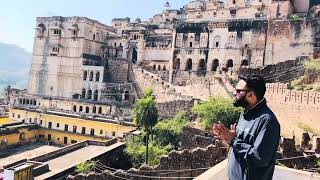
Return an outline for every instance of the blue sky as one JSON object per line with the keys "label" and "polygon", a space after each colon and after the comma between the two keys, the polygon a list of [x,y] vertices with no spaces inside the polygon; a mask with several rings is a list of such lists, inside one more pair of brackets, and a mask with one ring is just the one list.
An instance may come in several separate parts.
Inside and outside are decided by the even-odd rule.
{"label": "blue sky", "polygon": [[138,17],[145,20],[153,16],[154,14],[162,12],[165,2],[170,2],[172,8],[179,8],[188,3],[189,0],[50,0],[52,1],[44,0],[2,0],[0,6],[0,42],[3,42],[16,45],[25,49],[30,52],[32,51],[34,33],[35,21],[36,17],[43,16],[83,16],[94,19],[106,24],[110,24],[112,18],[119,17],[130,17],[133,21]]}

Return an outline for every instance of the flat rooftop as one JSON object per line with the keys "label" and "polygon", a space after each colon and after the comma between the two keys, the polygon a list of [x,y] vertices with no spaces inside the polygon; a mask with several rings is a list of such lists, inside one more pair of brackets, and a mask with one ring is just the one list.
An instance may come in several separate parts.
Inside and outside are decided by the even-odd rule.
{"label": "flat rooftop", "polygon": [[21,146],[21,147],[14,148],[6,150],[5,149],[6,153],[3,155],[1,156],[4,158],[0,158],[0,169],[3,169],[3,166],[19,161],[25,159],[29,159],[37,157],[54,151],[61,148],[56,146],[52,146],[46,145],[42,143],[33,143],[35,144]]}
{"label": "flat rooftop", "polygon": [[69,169],[74,167],[82,162],[84,162],[88,160],[90,160],[103,154],[107,152],[117,148],[123,145],[125,143],[123,142],[117,142],[109,146],[105,146],[89,145],[80,149],[76,150],[72,152],[48,161],[44,162],[48,164],[49,166],[50,171],[46,173],[39,176],[35,177],[35,180],[40,180],[44,179],[49,178],[55,175],[63,172]]}

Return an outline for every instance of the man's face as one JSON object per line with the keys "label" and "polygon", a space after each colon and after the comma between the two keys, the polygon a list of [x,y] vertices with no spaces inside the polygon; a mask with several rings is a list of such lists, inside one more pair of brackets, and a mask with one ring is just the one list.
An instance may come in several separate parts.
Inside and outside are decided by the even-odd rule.
{"label": "man's face", "polygon": [[247,94],[249,91],[246,86],[246,82],[243,80],[241,80],[237,83],[236,87],[235,98],[233,104],[236,107],[244,107],[244,108],[248,105]]}

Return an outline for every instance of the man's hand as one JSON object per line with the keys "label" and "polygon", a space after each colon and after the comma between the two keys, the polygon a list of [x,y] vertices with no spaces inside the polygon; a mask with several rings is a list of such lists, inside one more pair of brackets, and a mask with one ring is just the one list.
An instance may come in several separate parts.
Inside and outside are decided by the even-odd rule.
{"label": "man's hand", "polygon": [[230,126],[230,130],[223,125],[223,124],[219,122],[218,124],[214,124],[212,128],[213,132],[218,138],[222,140],[228,144],[230,144],[232,140],[236,135],[236,124],[234,124]]}

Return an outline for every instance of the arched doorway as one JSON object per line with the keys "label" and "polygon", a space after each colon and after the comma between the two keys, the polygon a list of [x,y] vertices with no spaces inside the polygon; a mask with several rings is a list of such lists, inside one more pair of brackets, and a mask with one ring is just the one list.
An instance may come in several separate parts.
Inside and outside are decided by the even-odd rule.
{"label": "arched doorway", "polygon": [[124,93],[124,100],[129,100],[129,93],[130,92],[126,91]]}
{"label": "arched doorway", "polygon": [[136,48],[134,48],[132,54],[132,63],[136,63],[137,61],[137,52]]}
{"label": "arched doorway", "polygon": [[89,107],[86,107],[85,112],[88,113],[89,113]]}
{"label": "arched doorway", "polygon": [[211,70],[213,71],[217,71],[217,69],[219,65],[219,60],[218,59],[214,59],[213,61]]}
{"label": "arched doorway", "polygon": [[180,68],[180,59],[179,58],[174,61],[174,66],[173,64],[174,68],[174,69],[179,70]]}
{"label": "arched doorway", "polygon": [[77,112],[77,106],[75,104],[73,107],[73,111],[76,112]]}
{"label": "arched doorway", "polygon": [[93,71],[91,71],[90,74],[89,81],[93,81]]}
{"label": "arched doorway", "polygon": [[25,141],[25,133],[23,132],[19,134],[19,140],[21,141]]}
{"label": "arched doorway", "polygon": [[96,106],[93,106],[93,111],[92,109],[93,113],[96,113]]}
{"label": "arched doorway", "polygon": [[100,73],[98,71],[96,74],[96,82],[99,82],[100,80]]}
{"label": "arched doorway", "polygon": [[94,101],[97,101],[98,99],[98,90],[95,90],[94,93]]}
{"label": "arched doorway", "polygon": [[248,66],[249,65],[248,60],[246,60],[246,59],[242,61],[241,66]]}
{"label": "arched doorway", "polygon": [[185,70],[187,71],[191,71],[192,69],[192,59],[188,58],[190,59],[187,59],[186,68]]}
{"label": "arched doorway", "polygon": [[82,89],[82,98],[85,99],[86,93],[86,89]]}
{"label": "arched doorway", "polygon": [[87,99],[92,99],[92,90],[89,90],[88,92]]}
{"label": "arched doorway", "polygon": [[84,81],[88,80],[87,79],[87,71],[84,71],[83,78]]}
{"label": "arched doorway", "polygon": [[226,68],[228,69],[233,67],[233,60],[231,59],[230,58],[227,62]]}
{"label": "arched doorway", "polygon": [[200,59],[198,69],[200,71],[206,71],[206,63],[204,59]]}

